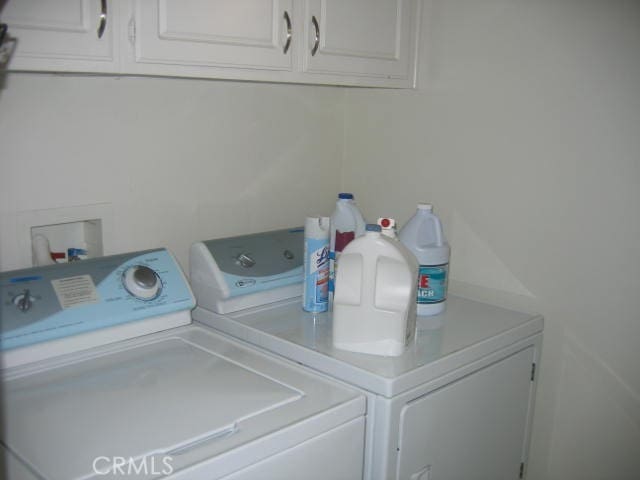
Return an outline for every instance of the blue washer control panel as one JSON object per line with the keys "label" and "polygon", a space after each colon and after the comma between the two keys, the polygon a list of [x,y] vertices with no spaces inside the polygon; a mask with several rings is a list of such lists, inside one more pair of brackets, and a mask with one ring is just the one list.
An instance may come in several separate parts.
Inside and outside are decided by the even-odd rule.
{"label": "blue washer control panel", "polygon": [[4,351],[154,317],[191,309],[196,305],[190,288],[179,266],[172,255],[165,249],[159,249],[104,257],[68,263],[0,273],[0,350]]}

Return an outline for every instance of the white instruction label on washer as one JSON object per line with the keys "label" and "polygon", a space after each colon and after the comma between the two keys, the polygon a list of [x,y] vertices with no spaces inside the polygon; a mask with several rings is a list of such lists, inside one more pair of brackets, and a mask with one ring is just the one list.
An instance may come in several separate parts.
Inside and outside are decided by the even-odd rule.
{"label": "white instruction label on washer", "polygon": [[69,277],[53,280],[51,282],[60,304],[63,309],[85,304],[98,303],[99,299],[95,285],[90,275],[78,275],[80,276]]}

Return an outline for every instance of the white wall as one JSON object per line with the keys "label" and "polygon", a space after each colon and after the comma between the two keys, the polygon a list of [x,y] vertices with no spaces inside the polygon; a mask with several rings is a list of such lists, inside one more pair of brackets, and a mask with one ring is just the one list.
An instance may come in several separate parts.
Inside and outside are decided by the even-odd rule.
{"label": "white wall", "polygon": [[452,291],[541,312],[546,317],[545,340],[528,479],[638,479],[640,462],[640,2],[617,0],[426,0],[420,67],[420,88],[415,91],[347,90],[344,188],[354,191],[365,216],[394,215],[403,223],[411,215],[416,201],[432,201],[443,220],[452,245]]}
{"label": "white wall", "polygon": [[[23,229],[33,210],[50,209],[52,218],[78,211],[77,206],[101,204],[109,231],[105,232],[107,253],[166,246],[173,250],[186,269],[189,244],[198,240],[302,224],[306,214],[330,210],[339,185],[339,168],[343,152],[343,90],[329,87],[311,87],[173,79],[60,76],[31,74],[9,74],[0,96],[0,271],[21,267],[31,251]],[[48,213],[35,217],[46,222]]]}
{"label": "white wall", "polygon": [[[299,224],[307,213],[330,212],[338,187],[353,190],[366,216],[394,215],[404,223],[418,200],[432,201],[443,218],[452,246],[452,291],[541,312],[546,316],[546,333],[529,473],[529,479],[635,479],[640,468],[640,213],[640,2],[629,0],[426,0],[420,71],[420,87],[417,91],[346,90],[333,88],[167,79],[88,77],[11,74],[0,94],[0,270],[18,268],[25,245],[16,228],[27,211],[102,204],[111,215],[110,251],[125,251],[165,245],[175,251],[185,267],[188,247],[193,240]],[[336,173],[342,161],[342,184]]]}

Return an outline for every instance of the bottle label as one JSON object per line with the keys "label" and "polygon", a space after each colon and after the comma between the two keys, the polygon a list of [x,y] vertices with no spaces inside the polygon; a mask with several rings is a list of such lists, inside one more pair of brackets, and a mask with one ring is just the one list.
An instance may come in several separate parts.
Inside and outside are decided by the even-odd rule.
{"label": "bottle label", "polygon": [[355,237],[355,231],[351,231],[343,232],[337,230],[335,237],[335,252],[341,252]]}
{"label": "bottle label", "polygon": [[446,300],[448,277],[448,264],[434,266],[420,265],[419,269],[417,293],[417,304],[432,304],[442,302]]}
{"label": "bottle label", "polygon": [[328,272],[329,264],[329,246],[325,244],[311,253],[309,264],[309,273],[313,274],[318,271],[323,271],[326,269]]}
{"label": "bottle label", "polygon": [[344,232],[336,230],[334,251],[330,252],[330,273],[329,286],[328,288],[330,292],[335,292],[335,283],[337,272],[339,255],[342,251],[351,241],[355,239],[355,231],[350,231]]}
{"label": "bottle label", "polygon": [[315,296],[316,294],[315,303],[318,304],[325,304],[328,302],[329,284],[329,268],[327,263],[326,267],[319,269],[317,274],[316,281]]}

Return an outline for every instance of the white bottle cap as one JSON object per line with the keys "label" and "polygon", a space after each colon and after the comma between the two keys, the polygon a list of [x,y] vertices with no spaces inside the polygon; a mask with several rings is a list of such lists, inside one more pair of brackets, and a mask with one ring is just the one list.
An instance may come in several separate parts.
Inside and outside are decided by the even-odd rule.
{"label": "white bottle cap", "polygon": [[318,216],[312,216],[306,218],[305,223],[305,231],[304,233],[306,238],[325,239],[329,239],[330,227],[330,217]]}
{"label": "white bottle cap", "polygon": [[425,210],[431,212],[433,211],[433,205],[428,203],[418,203],[417,208],[420,210]]}

